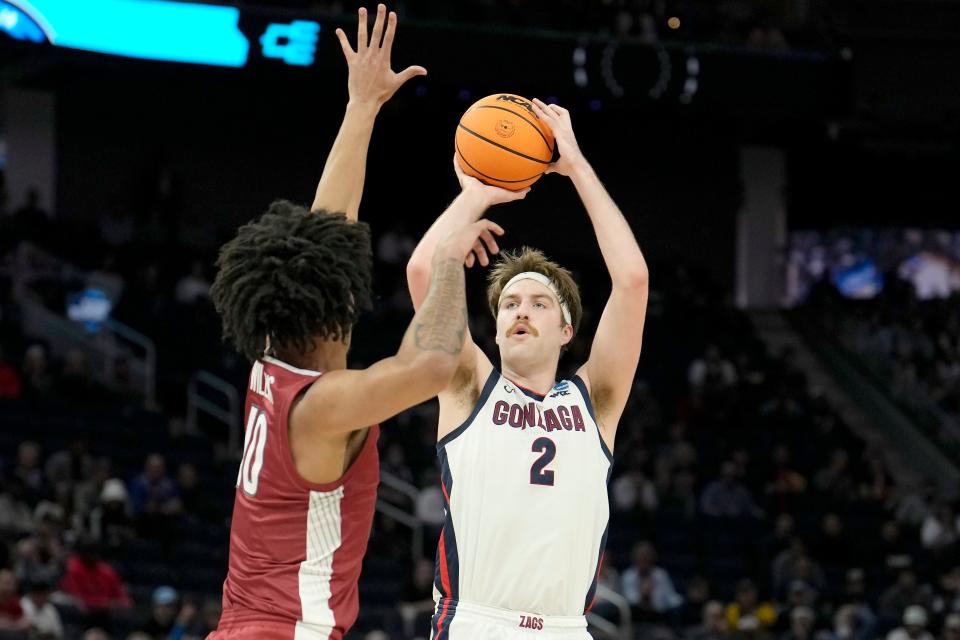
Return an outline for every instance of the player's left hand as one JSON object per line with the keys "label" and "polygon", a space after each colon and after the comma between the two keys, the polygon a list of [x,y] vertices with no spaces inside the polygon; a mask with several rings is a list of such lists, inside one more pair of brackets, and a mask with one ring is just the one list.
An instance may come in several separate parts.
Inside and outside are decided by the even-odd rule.
{"label": "player's left hand", "polygon": [[454,171],[463,192],[476,192],[482,199],[487,207],[523,199],[530,191],[530,187],[517,191],[512,191],[498,187],[485,184],[475,178],[464,173],[455,153],[453,161]]}
{"label": "player's left hand", "polygon": [[358,10],[358,31],[356,52],[351,46],[348,38],[343,30],[338,27],[336,34],[348,65],[348,86],[350,102],[370,104],[380,108],[402,85],[413,77],[427,75],[426,69],[420,66],[411,66],[396,74],[391,68],[391,53],[397,22],[397,14],[392,11],[388,14],[384,4],[379,4],[372,32],[368,35],[367,10],[362,7]]}
{"label": "player's left hand", "polygon": [[570,115],[568,110],[555,104],[547,104],[538,99],[534,98],[532,102],[534,113],[552,129],[559,155],[559,159],[548,167],[545,173],[557,173],[568,177],[576,166],[586,162],[584,157],[579,148],[572,126]]}

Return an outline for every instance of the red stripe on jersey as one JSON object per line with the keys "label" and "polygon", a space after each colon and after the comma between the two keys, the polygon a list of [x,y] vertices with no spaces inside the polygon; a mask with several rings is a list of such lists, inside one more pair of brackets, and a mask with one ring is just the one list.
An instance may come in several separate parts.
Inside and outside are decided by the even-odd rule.
{"label": "red stripe on jersey", "polygon": [[448,505],[449,505],[450,501],[450,499],[448,491],[444,482],[441,479],[441,485],[442,491]]}
{"label": "red stripe on jersey", "polygon": [[444,592],[444,596],[449,597],[453,594],[451,592],[449,570],[447,563],[444,531],[442,530],[440,535],[439,546],[440,572],[441,582]]}
{"label": "red stripe on jersey", "polygon": [[448,612],[449,602],[449,598],[444,598],[444,603],[442,608],[441,613],[437,622],[437,633],[436,638],[438,639],[443,638],[444,623]]}

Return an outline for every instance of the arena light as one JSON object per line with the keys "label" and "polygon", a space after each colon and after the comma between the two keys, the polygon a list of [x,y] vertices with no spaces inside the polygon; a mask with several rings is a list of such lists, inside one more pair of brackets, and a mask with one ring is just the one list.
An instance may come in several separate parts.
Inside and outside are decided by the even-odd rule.
{"label": "arena light", "polygon": [[[237,7],[156,0],[0,0],[0,30],[15,39],[37,42],[45,41],[57,46],[136,58],[242,68],[247,63],[250,52],[250,40],[239,28],[241,12]],[[312,64],[320,25],[310,21],[296,21],[290,24],[269,24],[259,39],[263,57],[282,60],[287,64],[302,66]]]}

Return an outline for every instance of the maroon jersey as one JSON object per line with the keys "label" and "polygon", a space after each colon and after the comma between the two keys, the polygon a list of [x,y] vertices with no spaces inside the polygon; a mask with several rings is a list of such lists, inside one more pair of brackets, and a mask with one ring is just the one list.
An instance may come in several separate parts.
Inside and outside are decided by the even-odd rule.
{"label": "maroon jersey", "polygon": [[218,630],[211,638],[254,637],[281,640],[315,640],[340,639],[358,617],[357,583],[373,520],[380,465],[376,445],[380,427],[372,426],[359,455],[340,479],[327,485],[306,482],[294,468],[288,437],[288,417],[292,402],[309,384],[322,384],[319,372],[298,369],[267,356],[253,365],[246,399],[244,452],[238,477],[231,531],[229,569],[223,592],[223,616]]}

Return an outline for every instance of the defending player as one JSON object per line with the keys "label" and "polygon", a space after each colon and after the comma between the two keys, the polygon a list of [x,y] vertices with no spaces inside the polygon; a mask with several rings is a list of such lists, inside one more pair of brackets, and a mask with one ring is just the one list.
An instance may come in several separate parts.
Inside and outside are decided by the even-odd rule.
{"label": "defending player", "polygon": [[[567,110],[536,101],[531,112],[552,127],[561,156],[550,170],[571,178],[591,220],[613,286],[598,325],[588,360],[571,380],[555,381],[560,355],[578,329],[582,311],[578,289],[568,272],[532,249],[504,256],[489,274],[488,301],[495,317],[501,367],[499,371],[467,335],[453,382],[439,394],[438,452],[448,516],[438,546],[435,591],[437,603],[432,632],[434,638],[510,638],[535,632],[537,638],[588,638],[584,613],[592,606],[609,514],[607,487],[617,425],[631,388],[640,353],[648,293],[648,269],[630,227],[578,148]],[[480,218],[484,202],[468,208],[455,202],[424,235],[408,264],[408,282],[415,307],[425,304],[434,247],[451,230]],[[501,190],[483,185],[457,171],[464,190],[494,197]]]}
{"label": "defending player", "polygon": [[357,582],[373,519],[379,475],[377,448],[378,423],[436,394],[449,382],[459,357],[466,329],[463,261],[488,263],[486,249],[497,252],[493,235],[503,231],[487,221],[457,226],[432,253],[433,271],[427,296],[411,323],[396,354],[360,371],[345,369],[352,327],[370,300],[372,258],[368,225],[356,221],[363,184],[367,149],[377,111],[406,80],[425,71],[414,66],[397,75],[390,70],[390,50],[397,18],[380,4],[368,44],[366,12],[361,8],[356,52],[337,30],[349,67],[349,101],[343,122],[324,168],[311,212],[283,201],[275,202],[261,218],[242,227],[235,238],[222,247],[211,296],[223,321],[224,335],[253,363],[246,400],[244,452],[238,476],[232,526],[228,577],[224,583],[223,615],[214,639],[300,640],[341,639],[358,614]]}

